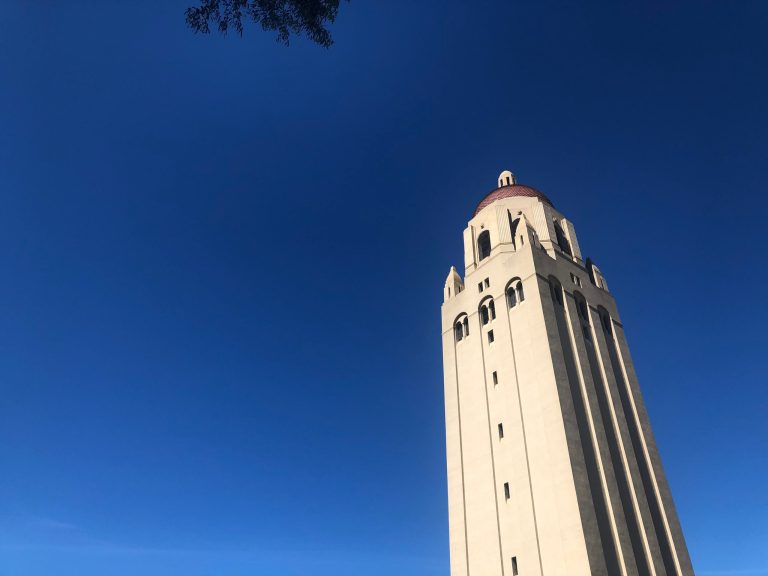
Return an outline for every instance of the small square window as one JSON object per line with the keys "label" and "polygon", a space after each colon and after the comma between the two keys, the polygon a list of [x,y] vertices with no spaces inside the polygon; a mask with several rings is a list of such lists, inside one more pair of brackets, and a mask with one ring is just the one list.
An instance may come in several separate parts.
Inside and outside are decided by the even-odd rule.
{"label": "small square window", "polygon": [[478,290],[479,292],[483,292],[483,284],[481,281],[478,285]]}
{"label": "small square window", "polygon": [[494,337],[493,330],[489,330],[491,331],[488,331],[488,340],[489,344],[494,342]]}
{"label": "small square window", "polygon": [[504,438],[504,434],[503,425],[504,424],[500,423],[498,425],[498,430],[499,438],[500,440]]}
{"label": "small square window", "polygon": [[496,371],[495,370],[492,374],[492,378],[493,382],[494,385],[498,385],[498,376]]}
{"label": "small square window", "polygon": [[516,556],[512,557],[511,561],[512,565],[512,575],[514,576],[518,576],[518,567],[517,560]]}
{"label": "small square window", "polygon": [[510,494],[510,490],[509,483],[504,483],[504,490],[505,500],[509,500],[511,496]]}
{"label": "small square window", "polygon": [[484,285],[487,289],[490,285],[489,278],[485,278],[487,279],[484,279]]}

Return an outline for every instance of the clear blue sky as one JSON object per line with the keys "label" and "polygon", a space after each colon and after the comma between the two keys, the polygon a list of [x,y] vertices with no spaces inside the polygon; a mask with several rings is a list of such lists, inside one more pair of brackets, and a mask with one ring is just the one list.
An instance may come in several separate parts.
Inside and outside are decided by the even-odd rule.
{"label": "clear blue sky", "polygon": [[768,575],[768,355],[766,287],[768,124],[768,5],[764,2],[581,2],[355,1],[343,5],[330,51],[299,40],[287,49],[253,27],[242,37],[194,36],[183,24],[183,10],[192,0],[5,2],[0,8],[0,576],[428,576],[449,574],[439,307],[448,266],[461,263],[461,235],[473,208],[505,167],[544,192],[575,222],[583,249],[605,272],[620,309],[695,567],[700,576]]}

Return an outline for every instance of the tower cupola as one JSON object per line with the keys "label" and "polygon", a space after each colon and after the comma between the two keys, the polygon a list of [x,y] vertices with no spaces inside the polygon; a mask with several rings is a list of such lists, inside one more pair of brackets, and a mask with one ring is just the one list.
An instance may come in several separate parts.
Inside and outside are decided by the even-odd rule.
{"label": "tower cupola", "polygon": [[499,186],[487,194],[480,202],[473,213],[476,215],[485,207],[497,200],[516,197],[529,197],[536,198],[551,206],[554,204],[541,192],[535,188],[517,183],[515,175],[510,170],[505,170],[500,173],[497,182]]}
{"label": "tower cupola", "polygon": [[504,170],[506,171],[502,171],[498,178],[498,187],[509,186],[516,184],[516,178],[514,174],[508,170]]}

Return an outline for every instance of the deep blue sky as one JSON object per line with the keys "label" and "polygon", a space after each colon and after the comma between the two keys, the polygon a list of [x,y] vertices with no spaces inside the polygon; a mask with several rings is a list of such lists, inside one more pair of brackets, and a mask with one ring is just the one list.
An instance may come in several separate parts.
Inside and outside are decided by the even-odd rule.
{"label": "deep blue sky", "polygon": [[768,354],[766,288],[768,125],[768,5],[764,2],[580,2],[356,1],[342,6],[330,51],[299,40],[287,49],[253,27],[242,37],[194,36],[184,25],[183,10],[192,0],[5,2],[0,5],[0,568],[1,576],[325,576],[446,576],[448,561],[439,306],[448,267],[462,264],[461,235],[474,206],[506,167],[546,193],[576,225],[583,249],[604,271],[619,306],[695,567],[700,576],[768,575]]}

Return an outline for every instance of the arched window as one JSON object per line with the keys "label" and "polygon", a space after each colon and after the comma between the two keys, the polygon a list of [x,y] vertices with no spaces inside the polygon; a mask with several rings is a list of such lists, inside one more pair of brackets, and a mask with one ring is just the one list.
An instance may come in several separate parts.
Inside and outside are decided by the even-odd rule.
{"label": "arched window", "polygon": [[514,285],[510,285],[507,289],[506,293],[507,299],[507,304],[509,308],[513,308],[517,303],[516,290]]}
{"label": "arched window", "polygon": [[600,308],[599,313],[603,329],[606,334],[611,335],[612,333],[612,323],[611,318],[607,310]]}
{"label": "arched window", "polygon": [[479,315],[482,325],[486,325],[492,321],[496,318],[495,304],[492,298],[488,297],[482,301],[479,307]]}
{"label": "arched window", "polygon": [[463,338],[463,327],[461,322],[459,321],[458,320],[454,326],[454,331],[455,339],[457,342],[462,340]]}
{"label": "arched window", "polygon": [[491,243],[489,231],[485,230],[478,237],[477,243],[478,245],[478,258],[480,261],[490,256],[491,250]]}
{"label": "arched window", "polygon": [[588,307],[586,302],[582,296],[578,293],[574,293],[576,301],[578,312],[580,317],[583,321],[588,323],[589,321]]}
{"label": "arched window", "polygon": [[558,305],[563,306],[564,304],[562,287],[558,280],[551,276],[549,280],[552,298]]}
{"label": "arched window", "polygon": [[469,327],[468,316],[464,313],[462,313],[455,322],[453,327],[455,340],[458,342],[465,338],[469,336]]}
{"label": "arched window", "polygon": [[519,279],[514,279],[509,283],[505,292],[506,294],[507,304],[509,308],[513,308],[518,304],[524,302],[524,295],[522,283]]}

